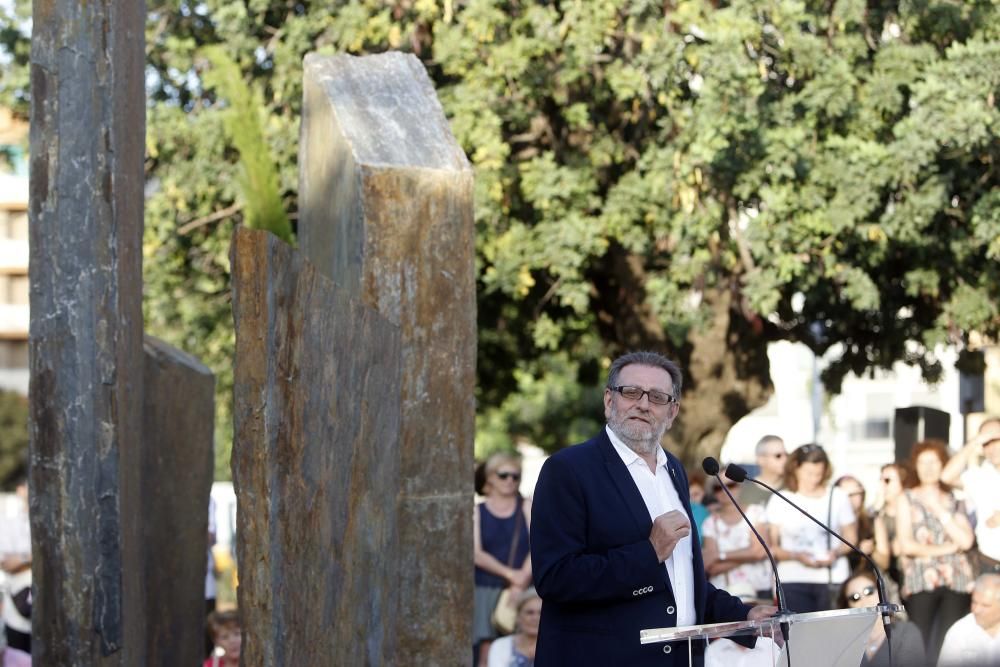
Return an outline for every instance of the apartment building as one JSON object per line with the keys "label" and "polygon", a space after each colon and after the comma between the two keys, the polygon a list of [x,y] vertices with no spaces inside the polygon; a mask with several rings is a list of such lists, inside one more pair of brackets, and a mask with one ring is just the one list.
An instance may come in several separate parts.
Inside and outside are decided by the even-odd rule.
{"label": "apartment building", "polygon": [[0,389],[14,390],[26,395],[28,390],[29,369],[28,364],[29,301],[28,266],[29,251],[28,242],[28,184],[25,148],[28,125],[14,118],[5,109],[0,109],[0,146],[6,159],[0,165]]}

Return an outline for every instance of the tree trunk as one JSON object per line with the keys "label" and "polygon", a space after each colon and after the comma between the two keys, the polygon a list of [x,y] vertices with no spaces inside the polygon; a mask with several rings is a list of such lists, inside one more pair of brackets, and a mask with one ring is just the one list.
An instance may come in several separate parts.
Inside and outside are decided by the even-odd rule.
{"label": "tree trunk", "polygon": [[671,343],[661,323],[646,303],[644,290],[645,272],[640,258],[615,245],[608,252],[608,273],[595,279],[595,285],[600,285],[595,303],[602,337],[607,342],[612,356],[631,351],[646,349],[663,353],[679,362],[684,374],[684,384],[679,417],[665,438],[665,447],[681,459],[689,470],[700,469],[702,459],[707,456],[718,456],[727,433],[738,420],[767,401],[773,391],[767,354],[767,338],[759,321],[748,321],[733,302],[732,292],[727,288],[708,288],[703,291],[701,307],[712,311],[706,328],[691,329],[683,346],[679,349]]}
{"label": "tree trunk", "polygon": [[738,420],[767,401],[774,389],[770,379],[766,337],[755,329],[732,304],[733,298],[729,290],[712,289],[704,291],[702,307],[710,308],[713,314],[706,328],[689,331],[684,349],[679,352],[686,384],[683,390],[680,415],[665,440],[668,449],[679,457],[689,469],[700,469],[703,457],[718,456],[727,433]]}

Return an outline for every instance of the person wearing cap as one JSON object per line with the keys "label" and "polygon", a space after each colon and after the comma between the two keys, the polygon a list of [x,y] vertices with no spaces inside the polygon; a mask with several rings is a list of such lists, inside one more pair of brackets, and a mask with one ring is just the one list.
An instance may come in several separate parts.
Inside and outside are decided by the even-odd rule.
{"label": "person wearing cap", "polygon": [[963,489],[970,510],[974,510],[976,516],[975,535],[979,553],[975,554],[977,572],[1000,574],[1000,488],[1000,417],[991,417],[982,422],[976,436],[949,460],[942,472],[942,481],[954,488]]}

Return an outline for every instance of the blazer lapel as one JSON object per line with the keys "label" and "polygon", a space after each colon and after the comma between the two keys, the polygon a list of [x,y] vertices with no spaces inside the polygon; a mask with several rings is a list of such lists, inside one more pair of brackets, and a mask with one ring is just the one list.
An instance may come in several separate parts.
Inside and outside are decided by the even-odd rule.
{"label": "blazer lapel", "polygon": [[599,444],[607,469],[625,504],[636,523],[637,527],[642,534],[648,535],[652,528],[652,520],[640,493],[630,473],[608,438],[606,431],[602,429]]}

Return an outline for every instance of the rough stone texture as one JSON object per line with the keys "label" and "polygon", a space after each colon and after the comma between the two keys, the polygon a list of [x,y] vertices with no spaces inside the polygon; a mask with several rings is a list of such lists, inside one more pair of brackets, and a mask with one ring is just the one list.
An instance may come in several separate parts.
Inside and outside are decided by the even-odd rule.
{"label": "rough stone texture", "polygon": [[234,484],[239,502],[237,555],[240,566],[239,600],[244,631],[242,665],[277,666],[428,664],[403,660],[391,652],[399,624],[392,613],[400,590],[398,520],[393,501],[399,485],[400,383],[400,341],[398,328],[369,308],[355,301],[289,247],[266,232],[237,229],[232,246],[233,306],[237,334],[234,403],[235,435],[232,464]]}
{"label": "rough stone texture", "polygon": [[[31,436],[30,473],[34,587],[33,635],[36,665],[137,664],[121,646],[139,647],[145,631],[143,614],[122,612],[142,608],[135,536],[139,534],[139,516],[124,515],[121,509],[136,506],[138,476],[120,472],[138,470],[142,389],[141,253],[145,114],[144,75],[144,5],[141,1],[83,2],[76,0],[34,0],[31,54],[30,201],[30,366]],[[122,579],[123,566],[137,580]]]}
{"label": "rough stone texture", "polygon": [[141,577],[145,594],[146,637],[135,665],[170,667],[201,664],[204,658],[205,616],[205,586],[209,497],[213,478],[214,378],[209,369],[192,357],[148,335],[144,344],[144,394],[141,478],[141,504],[133,509],[142,518],[141,561],[143,565]]}
{"label": "rough stone texture", "polygon": [[465,156],[452,135],[426,72],[414,56],[395,53],[364,57],[307,55],[304,67],[304,99],[300,149],[299,245],[318,269],[402,328],[402,422],[399,442],[400,472],[397,500],[399,544],[395,576],[382,584],[400,589],[398,606],[383,617],[399,619],[395,656],[413,656],[413,664],[466,664],[471,642],[472,573],[472,487],[476,329],[474,259],[473,174]]}

